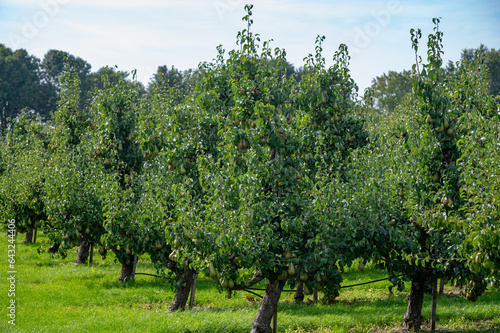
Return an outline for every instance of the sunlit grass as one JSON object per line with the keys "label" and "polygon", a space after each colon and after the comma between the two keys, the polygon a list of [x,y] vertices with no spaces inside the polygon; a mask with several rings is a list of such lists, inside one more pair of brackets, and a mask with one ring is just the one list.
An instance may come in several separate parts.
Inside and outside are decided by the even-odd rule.
{"label": "sunlit grass", "polygon": [[[38,255],[37,250],[47,238],[40,236],[36,244],[24,245],[19,235],[16,258],[16,327],[7,324],[6,307],[9,301],[7,280],[3,277],[0,284],[2,311],[0,332],[214,332],[248,332],[258,309],[258,298],[253,295],[240,291],[229,300],[225,298],[225,294],[218,291],[214,283],[201,274],[198,284],[194,309],[172,313],[165,312],[174,296],[169,280],[140,275],[132,282],[124,284],[117,283],[121,265],[115,262],[112,254],[104,261],[97,255],[94,265],[74,265],[76,253],[72,250],[66,259],[44,253]],[[278,320],[279,332],[360,332],[401,330],[408,289],[388,297],[389,281],[384,281],[366,285],[342,289],[337,302],[333,305],[315,304],[293,304],[293,293],[284,293],[279,305]],[[449,331],[500,329],[500,296],[498,292],[487,292],[474,304],[455,294],[441,296],[438,301],[438,329]],[[354,264],[353,269],[347,269],[344,275],[344,286],[386,277],[384,272],[367,265],[365,271],[359,272]],[[156,274],[154,266],[144,257],[139,261],[137,272]],[[5,260],[0,260],[0,269],[5,277],[8,270],[7,253],[4,249]],[[425,319],[430,317],[430,296],[426,296],[423,312]],[[6,237],[2,237],[1,248],[7,249]],[[312,296],[308,296],[305,301],[312,301]]]}

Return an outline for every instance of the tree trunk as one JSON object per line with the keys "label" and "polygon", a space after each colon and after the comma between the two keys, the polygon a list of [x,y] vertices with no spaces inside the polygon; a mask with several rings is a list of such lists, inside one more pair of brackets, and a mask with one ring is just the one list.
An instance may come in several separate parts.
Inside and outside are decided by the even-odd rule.
{"label": "tree trunk", "polygon": [[277,280],[269,280],[267,285],[266,290],[256,317],[252,323],[252,328],[251,333],[272,333],[271,323],[275,312],[277,309],[279,299],[282,291],[285,285],[286,281],[282,281],[275,279]]}
{"label": "tree trunk", "polygon": [[129,281],[133,279],[134,265],[133,257],[134,256],[131,255],[127,256],[131,259],[125,261],[125,262],[120,263],[122,264],[121,271],[119,278],[119,282],[124,282]]}
{"label": "tree trunk", "polygon": [[297,287],[295,295],[294,294],[294,299],[295,303],[302,303],[304,299],[303,288],[303,283],[304,282],[300,281],[297,283]]}
{"label": "tree trunk", "polygon": [[189,309],[192,309],[194,304],[195,294],[196,290],[197,282],[199,271],[197,270],[194,276],[193,282],[191,290],[190,298],[189,303]]}
{"label": "tree trunk", "polygon": [[32,243],[33,241],[33,231],[34,231],[33,229],[29,229],[27,233],[26,234],[24,241],[24,243]]}
{"label": "tree trunk", "polygon": [[174,272],[176,275],[177,279],[180,283],[175,295],[172,303],[168,311],[176,311],[180,309],[184,309],[188,300],[191,289],[196,271],[192,269],[187,268],[183,269],[175,269]]}
{"label": "tree trunk", "polygon": [[416,275],[412,280],[411,288],[410,293],[408,300],[408,307],[406,312],[404,316],[404,319],[408,329],[412,331],[416,331],[420,330],[421,325],[423,321],[422,310],[423,302],[427,279],[426,279],[425,275]]}
{"label": "tree trunk", "polygon": [[48,253],[55,253],[59,250],[60,244],[61,243],[55,243],[48,249]]}
{"label": "tree trunk", "polygon": [[80,242],[77,251],[76,263],[79,264],[84,264],[86,263],[89,256],[89,249],[90,245],[88,241],[84,238],[86,237],[81,236],[79,242]]}

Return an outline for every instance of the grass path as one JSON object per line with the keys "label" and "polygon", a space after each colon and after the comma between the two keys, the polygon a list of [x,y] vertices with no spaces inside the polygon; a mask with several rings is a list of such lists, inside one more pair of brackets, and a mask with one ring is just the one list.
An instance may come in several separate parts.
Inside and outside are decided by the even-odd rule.
{"label": "grass path", "polygon": [[[174,296],[169,280],[139,275],[133,283],[119,284],[117,279],[121,266],[115,263],[111,254],[103,262],[98,256],[93,266],[73,264],[76,256],[73,250],[64,261],[59,256],[53,257],[46,253],[38,254],[37,249],[47,240],[43,236],[38,239],[37,244],[22,245],[23,238],[19,235],[16,247],[16,326],[9,325],[7,314],[10,299],[8,295],[9,283],[6,277],[9,270],[7,259],[7,238],[2,236],[0,244],[4,258],[0,262],[1,281],[0,286],[1,317],[0,332],[46,333],[65,332],[142,332],[248,332],[258,308],[258,302],[252,300],[253,295],[239,291],[228,301],[212,281],[203,276],[199,280],[194,310],[172,313],[165,312]],[[333,305],[316,304],[306,305],[293,304],[293,293],[284,294],[279,304],[278,323],[280,332],[375,332],[400,331],[406,306],[407,289],[388,298],[388,281],[371,284],[342,290],[337,303]],[[438,299],[438,328],[442,331],[500,331],[500,292],[488,292],[475,303],[470,302],[455,292],[450,295],[446,294]],[[347,270],[344,284],[353,284],[385,277],[383,272],[368,265],[365,271]],[[144,258],[138,263],[137,272],[156,274],[153,266]],[[426,296],[424,311],[424,318],[430,318],[430,297]]]}

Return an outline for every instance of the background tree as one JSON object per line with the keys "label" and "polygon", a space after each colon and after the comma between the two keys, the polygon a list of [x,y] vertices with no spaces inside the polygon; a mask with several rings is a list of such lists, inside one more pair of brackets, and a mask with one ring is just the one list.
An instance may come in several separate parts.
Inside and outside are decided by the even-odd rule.
{"label": "background tree", "polygon": [[115,67],[104,66],[100,68],[96,71],[89,74],[88,80],[89,82],[88,86],[90,87],[89,93],[93,93],[97,90],[105,89],[106,84],[114,85],[118,84],[122,81],[125,81],[129,79],[130,73],[117,70]]}
{"label": "background tree", "polygon": [[500,95],[500,50],[491,49],[486,54],[484,58],[484,62],[487,67],[489,71],[490,90],[490,94],[495,96]]}
{"label": "background tree", "polygon": [[274,59],[269,59],[267,65],[271,67],[270,68],[274,69],[279,78],[281,78],[285,77],[289,79],[291,75],[295,75],[295,69],[293,65],[287,61],[283,59],[280,62],[278,59],[272,58]]}
{"label": "background tree", "polygon": [[79,79],[80,83],[80,94],[79,98],[80,108],[83,108],[86,102],[88,95],[92,88],[89,80],[89,76],[91,72],[91,66],[88,62],[65,51],[51,49],[45,54],[40,66],[41,68],[42,78],[44,82],[52,86],[58,96],[62,88],[62,83],[59,78],[68,70],[68,68],[75,72]]}
{"label": "background tree", "polygon": [[394,112],[395,108],[400,104],[407,94],[411,92],[412,86],[411,71],[404,70],[401,72],[389,71],[389,72],[377,77],[373,79],[370,88],[371,92],[371,96],[374,100],[374,108],[379,112],[388,115]]}
{"label": "background tree", "polygon": [[157,71],[153,76],[149,84],[148,89],[150,92],[154,87],[158,90],[167,90],[175,86],[183,90],[184,86],[183,77],[183,73],[177,69],[173,65],[170,69],[165,65],[161,66],[158,66]]}
{"label": "background tree", "polygon": [[4,135],[8,124],[8,119],[14,120],[23,109],[29,111],[41,111],[42,117],[48,117],[47,109],[39,110],[40,100],[40,79],[38,70],[39,60],[35,57],[30,55],[23,49],[16,50],[14,51],[0,43],[0,122],[1,134]]}
{"label": "background tree", "polygon": [[490,94],[495,95],[500,94],[500,50],[490,49],[486,45],[481,44],[477,49],[469,48],[471,49],[463,49],[461,55],[460,61],[463,62],[465,61],[471,63],[477,58],[480,57],[488,69],[489,73],[488,77]]}

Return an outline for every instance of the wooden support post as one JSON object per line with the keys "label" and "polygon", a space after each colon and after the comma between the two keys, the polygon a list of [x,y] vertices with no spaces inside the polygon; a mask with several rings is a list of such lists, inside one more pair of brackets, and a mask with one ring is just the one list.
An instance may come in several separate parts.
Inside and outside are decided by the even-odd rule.
{"label": "wooden support post", "polygon": [[431,331],[434,332],[436,327],[436,318],[437,300],[437,287],[438,289],[437,283],[437,279],[438,278],[434,277],[432,283],[432,304],[431,323]]}
{"label": "wooden support post", "polygon": [[316,303],[318,302],[318,292],[315,288],[313,294],[313,302]]}
{"label": "wooden support post", "polygon": [[35,228],[34,231],[33,243],[36,243],[37,233],[37,228]]}
{"label": "wooden support post", "polygon": [[198,269],[194,275],[194,277],[191,292],[190,294],[189,309],[192,309],[194,304],[195,294],[196,289],[197,281],[199,271]]}
{"label": "wooden support post", "polygon": [[[436,320],[437,300],[438,288],[437,281],[437,277],[433,277],[432,282],[432,302],[431,323],[431,332],[435,332],[436,324]],[[437,259],[438,256],[438,246],[439,245],[435,244],[434,249],[434,254]]]}
{"label": "wooden support post", "polygon": [[441,278],[440,280],[439,295],[443,295],[444,291],[444,287],[445,283],[444,282],[444,278]]}
{"label": "wooden support post", "polygon": [[137,254],[134,254],[133,268],[132,275],[132,279],[135,279],[136,267],[138,259],[138,258]]}
{"label": "wooden support post", "polygon": [[89,264],[91,265],[93,264],[94,248],[94,244],[92,241],[90,244],[90,253]]}
{"label": "wooden support post", "polygon": [[276,308],[273,318],[273,333],[277,333],[277,308]]}

